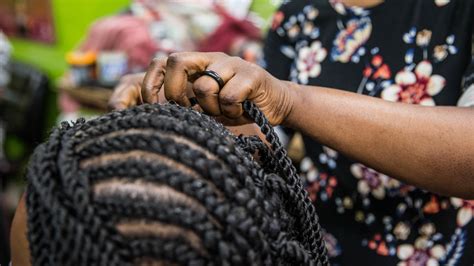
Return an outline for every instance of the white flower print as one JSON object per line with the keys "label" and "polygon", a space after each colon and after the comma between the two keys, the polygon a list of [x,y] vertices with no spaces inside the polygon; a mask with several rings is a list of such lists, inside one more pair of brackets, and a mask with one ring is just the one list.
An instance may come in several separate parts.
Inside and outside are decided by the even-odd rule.
{"label": "white flower print", "polygon": [[376,171],[361,164],[356,163],[351,166],[351,172],[358,180],[359,178],[358,185],[358,191],[363,195],[368,195],[369,193],[377,199],[381,199],[385,198],[386,192],[385,188],[390,178],[383,174],[376,172]]}
{"label": "white flower print", "polygon": [[423,47],[428,45],[431,39],[432,33],[430,30],[425,29],[421,31],[416,35],[416,44]]}
{"label": "white flower print", "polygon": [[457,218],[457,222],[458,226],[462,227],[466,225],[473,219],[474,215],[474,200],[465,200],[458,198],[451,198],[451,203],[454,207],[458,209]]}
{"label": "white flower print", "polygon": [[439,261],[443,258],[446,253],[446,248],[442,245],[433,243],[434,239],[436,239],[436,230],[435,226],[431,223],[427,223],[420,227],[419,231],[420,235],[415,241],[414,245],[410,244],[403,244],[397,247],[397,256],[401,261],[397,266],[435,266],[439,265]]}
{"label": "white flower print", "polygon": [[342,15],[346,15],[346,9],[342,1],[340,0],[330,0],[330,3],[337,13],[341,14]]}
{"label": "white flower print", "polygon": [[406,240],[408,237],[411,231],[411,229],[409,225],[407,223],[403,222],[399,222],[395,227],[393,230],[393,232],[396,238],[402,240]]}
{"label": "white flower print", "polygon": [[435,103],[432,97],[438,94],[445,86],[445,78],[439,75],[431,75],[433,69],[431,63],[428,61],[421,61],[416,67],[414,72],[405,69],[396,74],[395,80],[396,84],[391,85],[382,91],[381,97],[386,100],[396,102],[400,102],[424,105],[427,106],[434,106]]}
{"label": "white flower print", "polygon": [[436,0],[434,1],[437,6],[439,7],[447,5],[450,1],[451,0]]}
{"label": "white flower print", "polygon": [[314,7],[310,5],[304,7],[303,11],[306,15],[306,17],[310,20],[314,20],[319,14],[319,10]]}
{"label": "white flower print", "polygon": [[417,248],[412,245],[408,244],[403,244],[398,247],[397,251],[397,255],[401,262],[396,265],[401,266],[412,266],[410,265],[419,266],[435,266],[439,265],[439,261],[445,253],[445,248],[441,245],[436,245],[429,249]]}
{"label": "white flower print", "polygon": [[434,58],[438,61],[442,61],[447,57],[449,53],[448,54],[447,46],[445,45],[438,45],[434,47],[434,51],[433,54]]}
{"label": "white flower print", "polygon": [[314,78],[319,76],[321,72],[321,67],[320,63],[326,58],[327,54],[326,49],[322,45],[320,41],[314,41],[310,47],[306,46],[300,49],[298,54],[298,58],[296,63],[296,67],[298,72],[298,81],[302,84],[307,84],[309,78]]}
{"label": "white flower print", "polygon": [[316,19],[319,14],[319,10],[312,6],[308,5],[303,8],[303,11],[297,14],[289,16],[286,22],[281,25],[281,24],[285,17],[285,14],[279,10],[274,16],[272,22],[271,29],[275,31],[278,35],[282,36],[286,36],[290,39],[294,40],[303,34],[310,37],[311,39],[315,39],[319,37],[319,28],[314,25],[313,20]]}
{"label": "white flower print", "polygon": [[449,56],[447,55],[453,54],[451,55],[457,54],[458,50],[456,46],[454,44],[455,40],[455,36],[453,35],[449,35],[446,39],[446,43],[441,45],[436,45],[433,50],[434,63],[435,62],[440,62],[444,60]]}
{"label": "white flower print", "polygon": [[331,51],[331,56],[332,60],[337,61],[344,63],[349,62],[354,54],[366,43],[370,36],[372,31],[372,25],[371,21],[369,17],[363,17],[359,18],[355,18],[348,21],[344,29],[340,30],[333,42],[333,47]]}
{"label": "white flower print", "polygon": [[319,175],[319,171],[318,170],[311,159],[308,157],[304,157],[300,164],[300,169],[301,173],[300,174],[302,177],[306,177],[306,181],[308,182],[312,182],[316,181]]}
{"label": "white flower print", "polygon": [[295,24],[291,26],[290,26],[287,31],[288,37],[293,38],[294,38],[299,34],[300,30],[300,29],[299,25]]}
{"label": "white flower print", "polygon": [[327,164],[330,169],[335,169],[337,165],[336,161],[338,157],[338,152],[328,147],[324,146],[322,147],[324,152],[319,155],[319,161],[323,164]]}

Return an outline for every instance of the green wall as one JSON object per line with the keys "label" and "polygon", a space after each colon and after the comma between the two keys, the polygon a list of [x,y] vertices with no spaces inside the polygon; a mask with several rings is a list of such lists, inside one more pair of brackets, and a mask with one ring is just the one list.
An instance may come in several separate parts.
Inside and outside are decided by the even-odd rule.
{"label": "green wall", "polygon": [[[131,0],[51,0],[53,12],[55,28],[56,40],[54,44],[48,45],[17,38],[10,39],[13,45],[13,58],[35,66],[44,71],[49,77],[52,83],[53,93],[50,93],[48,100],[48,109],[47,128],[53,126],[58,112],[56,104],[56,95],[54,85],[58,78],[63,74],[67,67],[64,56],[67,52],[72,50],[79,43],[84,36],[92,22],[101,17],[116,13],[122,10],[129,4]],[[280,2],[276,0],[254,0],[251,7],[252,10],[266,18],[268,23],[269,18],[274,9],[276,9],[275,2]]]}
{"label": "green wall", "polygon": [[[20,39],[12,39],[12,43],[14,47],[13,57],[17,59],[36,66],[45,71],[53,80],[59,77],[63,73],[67,66],[64,59],[64,54],[74,48],[84,36],[90,24],[97,18],[118,12],[124,8],[129,4],[130,0],[51,0],[53,10],[56,38],[56,43],[52,45],[47,45]],[[254,0],[251,9],[260,14],[264,17],[269,18],[276,6],[269,3],[279,1],[261,0]]]}

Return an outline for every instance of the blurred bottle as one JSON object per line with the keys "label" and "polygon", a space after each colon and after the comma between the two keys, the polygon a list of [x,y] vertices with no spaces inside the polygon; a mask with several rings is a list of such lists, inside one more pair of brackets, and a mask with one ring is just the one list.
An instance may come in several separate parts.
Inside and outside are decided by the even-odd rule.
{"label": "blurred bottle", "polygon": [[89,52],[83,52],[76,51],[66,54],[66,60],[70,67],[70,71],[72,82],[76,86],[92,85],[96,79],[96,60],[97,56],[95,52],[87,51]]}

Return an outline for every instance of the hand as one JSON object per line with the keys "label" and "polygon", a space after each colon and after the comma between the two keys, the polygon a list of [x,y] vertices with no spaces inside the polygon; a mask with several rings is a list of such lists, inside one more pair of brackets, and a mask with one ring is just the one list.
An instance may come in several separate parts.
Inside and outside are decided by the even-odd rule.
{"label": "hand", "polygon": [[116,86],[112,95],[109,101],[109,105],[111,109],[119,110],[123,109],[143,103],[141,91],[141,85],[143,80],[145,76],[145,73],[139,73],[135,74],[131,74],[123,76],[120,80],[118,85]]}
{"label": "hand", "polygon": [[[167,100],[172,100],[184,106],[190,106],[189,97],[195,97],[203,111],[210,115],[219,117],[221,121],[228,125],[239,125],[253,122],[244,116],[242,104],[245,100],[253,101],[264,113],[272,125],[281,124],[291,112],[293,101],[293,94],[284,82],[275,78],[258,66],[236,57],[231,57],[222,53],[209,53],[187,52],[172,54],[167,58],[153,60],[144,78],[141,89],[136,85],[128,85],[128,89],[121,89],[127,86],[118,87],[112,100],[121,107],[126,107],[142,102],[155,103],[160,101],[159,93],[163,91]],[[212,70],[219,74],[225,84],[221,90],[218,84],[212,77],[199,74],[205,70]]]}
{"label": "hand", "polygon": [[[112,110],[119,110],[141,104],[145,102],[142,95],[146,94],[145,86],[141,86],[146,75],[144,72],[140,73],[124,75],[120,80],[118,84],[115,88],[108,102],[109,106]],[[164,95],[164,90],[159,89],[159,93],[152,96],[147,95],[148,102],[153,103],[163,103],[167,102],[167,101]],[[148,78],[151,80],[156,80],[153,78]],[[189,88],[190,92],[192,90]]]}

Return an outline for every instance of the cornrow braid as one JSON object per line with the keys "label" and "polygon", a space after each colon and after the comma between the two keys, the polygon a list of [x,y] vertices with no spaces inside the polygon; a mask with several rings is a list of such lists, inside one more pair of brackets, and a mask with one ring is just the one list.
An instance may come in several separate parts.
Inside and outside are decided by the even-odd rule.
{"label": "cornrow braid", "polygon": [[174,104],[156,105],[144,105],[110,113],[89,121],[79,120],[72,125],[65,123],[53,131],[48,141],[38,147],[31,159],[27,172],[28,186],[27,191],[28,237],[33,265],[291,265],[327,265],[328,261],[316,214],[289,159],[263,114],[252,103],[244,103],[245,109],[261,128],[272,148],[255,137],[234,136],[224,127],[208,116]]}

